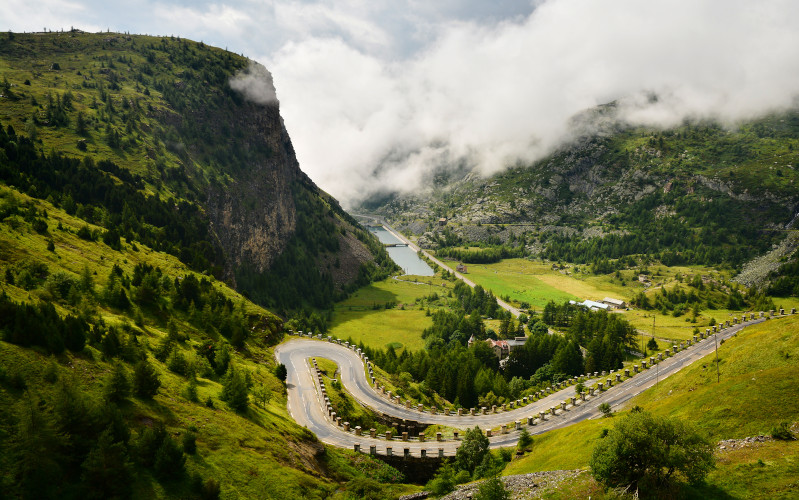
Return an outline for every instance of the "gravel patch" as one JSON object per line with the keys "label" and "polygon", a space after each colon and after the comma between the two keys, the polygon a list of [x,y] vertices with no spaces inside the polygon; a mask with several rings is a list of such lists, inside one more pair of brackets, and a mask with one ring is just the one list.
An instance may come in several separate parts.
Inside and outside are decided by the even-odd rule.
{"label": "gravel patch", "polygon": [[767,282],[770,273],[777,270],[785,263],[782,258],[791,256],[799,246],[799,236],[794,232],[792,232],[771,251],[748,262],[744,265],[740,274],[733,278],[732,280],[748,287],[757,286],[761,286]]}
{"label": "gravel patch", "polygon": [[762,443],[763,443],[775,440],[772,437],[760,435],[758,436],[749,437],[741,439],[731,439],[718,442],[717,447],[717,451],[722,452],[729,451],[737,449],[753,447],[758,447]]}
{"label": "gravel patch", "polygon": [[[561,470],[557,471],[549,471],[502,477],[501,479],[506,488],[511,492],[511,497],[515,500],[527,500],[540,498],[542,494],[558,487],[561,482],[575,478],[584,471],[578,470]],[[459,486],[457,490],[443,497],[442,500],[464,500],[471,499],[479,490],[482,481],[472,484]]]}

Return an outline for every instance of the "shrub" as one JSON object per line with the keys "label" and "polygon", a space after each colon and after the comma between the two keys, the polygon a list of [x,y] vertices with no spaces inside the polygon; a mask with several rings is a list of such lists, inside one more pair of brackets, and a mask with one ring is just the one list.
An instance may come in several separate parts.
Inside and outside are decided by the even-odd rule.
{"label": "shrub", "polygon": [[611,417],[613,416],[613,412],[611,408],[610,404],[606,403],[601,403],[598,408],[604,417]]}
{"label": "shrub", "polygon": [[523,452],[532,446],[533,442],[533,438],[524,426],[521,431],[517,447],[519,451]]}
{"label": "shrub", "polygon": [[634,412],[616,420],[614,427],[605,438],[598,441],[589,462],[592,475],[600,482],[607,486],[614,487],[621,486],[636,489],[643,483],[654,489],[668,486],[676,474],[683,477],[692,484],[700,482],[714,466],[713,445],[681,420],[656,417],[645,411]]}
{"label": "shrub", "polygon": [[200,492],[200,496],[201,500],[219,500],[221,493],[221,488],[218,482],[215,479],[211,478],[203,483],[202,489]]}
{"label": "shrub", "polygon": [[439,470],[435,476],[426,484],[426,489],[430,491],[436,496],[443,496],[454,490],[455,485],[454,474],[454,470],[450,464],[444,464]]}
{"label": "shrub", "polygon": [[196,380],[192,378],[189,381],[183,391],[183,396],[188,400],[195,403],[199,401],[198,396],[197,385]]}
{"label": "shrub", "polygon": [[475,500],[509,500],[511,497],[510,493],[504,486],[501,480],[497,475],[484,481],[480,486],[477,494],[472,497]]}
{"label": "shrub", "polygon": [[180,375],[186,376],[187,372],[188,365],[186,359],[183,355],[177,348],[173,348],[167,359],[167,366],[169,370]]}
{"label": "shrub", "polygon": [[771,431],[771,435],[774,439],[783,440],[793,440],[794,438],[793,434],[790,429],[787,422],[783,422],[778,425],[773,427]]}
{"label": "shrub", "polygon": [[385,498],[386,494],[382,491],[382,487],[379,482],[371,478],[363,477],[356,477],[348,482],[346,486],[347,491],[356,498],[363,499],[370,499],[379,500]]}
{"label": "shrub", "polygon": [[192,455],[196,453],[196,434],[191,431],[187,431],[183,434],[182,443],[184,453]]}

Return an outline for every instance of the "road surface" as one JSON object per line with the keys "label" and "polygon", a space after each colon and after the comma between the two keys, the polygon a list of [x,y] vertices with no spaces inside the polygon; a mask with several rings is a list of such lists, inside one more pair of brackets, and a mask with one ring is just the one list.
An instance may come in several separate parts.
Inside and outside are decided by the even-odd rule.
{"label": "road surface", "polygon": [[[718,339],[710,336],[620,383],[616,383],[614,374],[594,380],[613,379],[613,387],[574,405],[567,405],[566,410],[558,409],[555,416],[547,414],[542,421],[538,412],[546,412],[575,395],[574,386],[568,387],[523,407],[486,415],[464,416],[437,414],[410,409],[391,402],[368,382],[362,359],[353,350],[337,343],[307,338],[292,339],[275,348],[275,359],[287,367],[288,409],[295,421],[313,431],[324,443],[352,449],[357,443],[365,453],[371,445],[376,446],[377,454],[386,454],[386,447],[392,447],[394,454],[402,454],[407,447],[412,456],[419,456],[421,450],[426,450],[428,456],[438,455],[440,448],[447,457],[453,455],[460,444],[458,440],[422,442],[378,439],[367,436],[356,436],[353,431],[346,432],[328,417],[317,379],[312,372],[309,358],[317,357],[331,359],[339,365],[341,381],[350,394],[362,404],[376,411],[401,419],[465,429],[477,426],[484,429],[496,428],[505,423],[510,432],[490,438],[491,448],[516,445],[519,433],[514,427],[518,420],[532,435],[570,425],[599,415],[598,406],[604,402],[615,408],[686,366],[714,352],[715,340],[729,339],[745,327],[766,320],[757,319],[727,328],[717,334]],[[528,417],[534,417],[534,425],[528,426]],[[594,381],[585,383],[588,388]]]}

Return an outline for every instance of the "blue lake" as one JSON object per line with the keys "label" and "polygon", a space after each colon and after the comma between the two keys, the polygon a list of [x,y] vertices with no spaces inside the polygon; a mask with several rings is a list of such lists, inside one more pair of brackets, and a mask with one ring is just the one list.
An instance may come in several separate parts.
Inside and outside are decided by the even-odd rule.
{"label": "blue lake", "polygon": [[[389,255],[395,263],[403,269],[404,274],[424,276],[433,276],[435,271],[410,248],[406,246],[400,247],[387,247],[386,249]],[[383,227],[369,227],[369,230],[378,237],[379,241],[385,244],[403,243]]]}

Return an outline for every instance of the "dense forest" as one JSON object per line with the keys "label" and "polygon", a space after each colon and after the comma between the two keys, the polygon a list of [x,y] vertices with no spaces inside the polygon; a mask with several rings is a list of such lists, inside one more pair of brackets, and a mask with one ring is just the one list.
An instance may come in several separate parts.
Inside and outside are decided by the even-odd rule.
{"label": "dense forest", "polygon": [[[749,210],[733,199],[713,198],[711,191],[706,190],[702,194],[711,199],[700,202],[697,196],[689,196],[683,189],[675,188],[668,193],[656,192],[633,204],[623,206],[618,214],[610,217],[608,223],[617,227],[625,227],[625,234],[610,234],[600,237],[585,239],[579,236],[552,236],[547,242],[542,256],[554,261],[560,260],[583,264],[597,263],[605,259],[618,259],[628,256],[645,256],[669,266],[694,264],[739,267],[746,261],[766,251],[783,236],[777,231],[765,231],[754,224],[747,214]],[[667,217],[658,216],[655,209],[660,206],[673,207],[674,214]]]}
{"label": "dense forest", "polygon": [[[614,370],[621,367],[627,350],[636,347],[636,331],[623,317],[602,311],[594,312],[577,305],[548,303],[540,318],[529,319],[525,316],[518,321],[498,307],[495,297],[478,285],[473,289],[459,281],[452,290],[456,303],[450,310],[440,309],[432,312],[433,325],[423,332],[427,348],[416,353],[405,350],[398,353],[392,346],[384,350],[361,346],[372,360],[388,372],[402,378],[404,373],[411,379],[422,382],[421,391],[435,392],[454,404],[461,407],[488,406],[514,399],[552,383],[593,371]],[[510,351],[509,357],[501,363],[487,339],[509,339],[517,336],[527,336],[523,345]],[[499,333],[485,327],[483,316],[501,318]],[[550,326],[562,330],[564,335],[550,335]]]}

